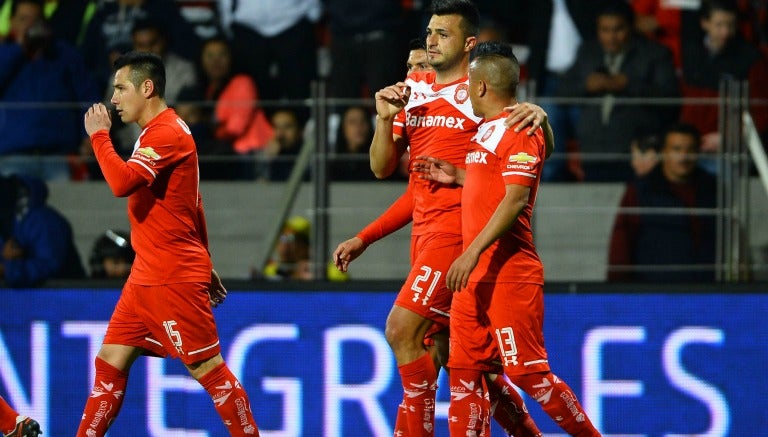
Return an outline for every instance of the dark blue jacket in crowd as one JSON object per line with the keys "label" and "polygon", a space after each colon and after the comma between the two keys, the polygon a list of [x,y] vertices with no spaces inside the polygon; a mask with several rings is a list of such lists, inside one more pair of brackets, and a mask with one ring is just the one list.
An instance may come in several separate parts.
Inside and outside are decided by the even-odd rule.
{"label": "dark blue jacket in crowd", "polygon": [[2,259],[5,271],[4,285],[11,287],[27,287],[36,286],[49,279],[79,279],[85,277],[85,272],[75,245],[71,225],[62,215],[46,203],[48,192],[45,182],[38,178],[23,176],[1,177],[0,186],[0,229],[0,251],[10,237],[23,249],[24,255],[21,259]]}
{"label": "dark blue jacket in crowd", "polygon": [[[30,59],[24,53],[20,45],[11,41],[0,44],[0,155],[17,154],[65,154],[77,152],[86,134],[83,127],[83,114],[88,105],[102,100],[102,91],[87,70],[79,53],[73,46],[59,40],[54,42],[41,57]],[[72,105],[71,102],[81,102],[81,105]]]}
{"label": "dark blue jacket in crowd", "polygon": [[[634,263],[640,265],[685,265],[698,266],[699,270],[677,271],[640,271],[634,273],[636,282],[669,283],[676,282],[705,283],[714,281],[715,277],[714,267],[716,250],[716,230],[715,217],[711,215],[673,214],[645,214],[640,216],[640,224],[635,242],[634,255]],[[688,207],[672,192],[669,182],[663,175],[659,165],[644,178],[639,178],[635,184],[638,198],[638,206],[653,208],[684,208]],[[715,208],[717,192],[716,177],[697,167],[689,185],[695,190],[695,208]]]}

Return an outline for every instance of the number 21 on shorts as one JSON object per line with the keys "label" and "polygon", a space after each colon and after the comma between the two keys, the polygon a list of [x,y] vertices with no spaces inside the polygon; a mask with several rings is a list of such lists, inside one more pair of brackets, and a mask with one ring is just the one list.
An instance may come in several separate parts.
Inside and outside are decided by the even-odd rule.
{"label": "number 21 on shorts", "polygon": [[[421,297],[422,301],[422,305],[427,305],[428,302],[434,291],[437,286],[438,282],[442,275],[441,271],[433,271],[431,267],[425,265],[421,267],[422,274],[418,275],[414,280],[410,289],[414,291],[413,302],[417,302]],[[422,283],[428,284],[427,290],[425,293]]]}

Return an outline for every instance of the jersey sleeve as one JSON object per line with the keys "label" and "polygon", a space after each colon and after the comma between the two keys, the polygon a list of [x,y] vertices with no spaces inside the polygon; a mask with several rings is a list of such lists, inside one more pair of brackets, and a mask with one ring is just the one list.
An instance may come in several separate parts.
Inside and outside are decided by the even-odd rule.
{"label": "jersey sleeve", "polygon": [[153,184],[159,174],[175,166],[175,164],[189,156],[195,150],[186,150],[179,147],[181,143],[178,132],[170,126],[161,124],[153,126],[142,133],[139,140],[139,144],[127,162],[130,166],[144,177],[148,185]]}
{"label": "jersey sleeve", "polygon": [[507,131],[499,145],[497,154],[500,160],[502,175],[505,184],[516,184],[530,187],[534,185],[540,172],[541,172],[544,158],[543,136],[540,129],[534,136],[528,136],[524,132],[518,133],[511,131]]}
{"label": "jersey sleeve", "polygon": [[116,152],[107,130],[101,130],[91,135],[91,141],[95,155],[106,181],[114,195],[118,197],[123,197],[129,195],[138,188],[143,185],[149,184],[151,181],[145,178],[143,173],[135,170],[124,161]]}
{"label": "jersey sleeve", "polygon": [[357,237],[361,238],[366,246],[400,229],[412,221],[414,202],[413,196],[409,184],[409,188],[382,214],[357,234]]}

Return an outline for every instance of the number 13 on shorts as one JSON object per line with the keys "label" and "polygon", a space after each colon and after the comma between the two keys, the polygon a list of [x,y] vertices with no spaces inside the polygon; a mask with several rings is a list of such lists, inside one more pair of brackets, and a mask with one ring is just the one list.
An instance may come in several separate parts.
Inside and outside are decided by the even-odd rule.
{"label": "number 13 on shorts", "polygon": [[503,364],[505,367],[509,365],[518,365],[518,360],[517,356],[518,352],[512,327],[503,327],[495,330],[501,356],[503,360]]}

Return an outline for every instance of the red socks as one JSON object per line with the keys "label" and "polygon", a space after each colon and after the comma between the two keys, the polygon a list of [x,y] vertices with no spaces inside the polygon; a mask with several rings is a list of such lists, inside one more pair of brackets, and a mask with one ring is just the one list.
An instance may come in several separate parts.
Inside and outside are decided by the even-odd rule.
{"label": "red socks", "polygon": [[490,434],[489,423],[489,417],[490,403],[484,383],[483,371],[466,369],[451,368],[449,374],[451,399],[449,407],[449,431],[451,436],[485,436]]}
{"label": "red socks", "polygon": [[4,435],[8,433],[14,429],[16,425],[16,420],[19,414],[6,402],[4,398],[0,397],[0,434]]}
{"label": "red socks", "polygon": [[95,381],[93,389],[85,405],[80,425],[76,435],[80,437],[95,437],[104,436],[107,430],[119,413],[123,401],[128,374],[119,370],[97,356],[95,363]]}
{"label": "red socks", "polygon": [[231,436],[240,437],[259,437],[259,432],[252,414],[249,400],[245,391],[225,363],[221,363],[198,380],[212,398],[216,410],[222,419]]}
{"label": "red socks", "polygon": [[523,400],[515,388],[503,374],[498,374],[494,375],[489,375],[486,379],[491,406],[491,413],[496,422],[500,424],[507,435],[518,437],[541,437],[542,435],[535,422],[530,416]]}
{"label": "red socks", "polygon": [[514,376],[513,382],[540,403],[545,412],[564,430],[571,436],[580,437],[600,437],[601,435],[590,421],[572,390],[566,383],[550,372]]}
{"label": "red socks", "polygon": [[398,367],[404,391],[404,402],[407,410],[404,416],[407,420],[408,436],[413,437],[423,436],[430,437],[434,435],[434,415],[437,384],[437,370],[430,355],[426,353],[414,361]]}

